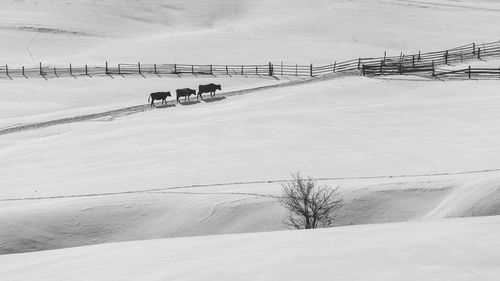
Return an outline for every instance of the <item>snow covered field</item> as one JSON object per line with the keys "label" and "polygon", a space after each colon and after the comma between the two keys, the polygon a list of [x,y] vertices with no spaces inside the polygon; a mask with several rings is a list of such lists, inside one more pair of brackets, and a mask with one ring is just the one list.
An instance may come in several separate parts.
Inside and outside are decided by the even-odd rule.
{"label": "snow covered field", "polygon": [[385,49],[389,54],[398,55],[400,51],[411,52],[440,50],[475,42],[488,42],[497,40],[498,2],[489,0],[435,0],[431,1],[387,0],[328,1],[324,0],[255,0],[250,2],[241,0],[110,0],[104,1],[82,0],[67,1],[63,0],[4,0],[0,14],[0,31],[3,41],[0,50],[2,54],[10,54],[1,62],[11,65],[36,65],[40,62],[66,64],[70,62],[82,64],[111,63],[211,63],[264,63],[282,60],[289,63],[331,63],[363,56],[382,56]]}
{"label": "snow covered field", "polygon": [[[290,172],[299,170],[317,177],[356,177],[380,175],[399,175],[486,170],[499,167],[497,140],[500,136],[500,121],[496,118],[500,100],[496,90],[497,81],[459,81],[453,82],[391,81],[354,77],[347,77],[286,88],[277,88],[231,97],[215,102],[172,107],[130,115],[109,121],[98,119],[3,135],[0,141],[2,148],[1,199],[62,197],[66,198],[3,202],[0,232],[4,242],[4,252],[47,249],[104,242],[191,235],[273,230],[282,229],[283,210],[270,195],[279,195],[280,184],[232,185],[174,189],[170,188],[201,184],[287,179]],[[460,176],[369,180],[331,181],[331,185],[342,185],[343,194],[349,202],[339,216],[341,225],[361,223],[401,221],[424,218],[451,194],[472,182],[493,177],[475,189],[469,188],[466,201],[440,212],[440,217],[472,215],[472,208],[488,196],[498,197],[500,171]],[[492,200],[481,208],[476,207],[474,215],[492,215],[498,212],[498,201]],[[152,189],[166,189],[144,193]]]}
{"label": "snow covered field", "polygon": [[[499,276],[497,227],[500,213],[500,114],[500,81],[443,81],[406,76],[383,78],[343,76],[221,97],[232,91],[289,83],[292,78],[146,78],[17,79],[0,81],[0,179],[0,280],[15,280],[270,280],[339,279],[348,280],[497,280]],[[283,60],[290,63],[326,63],[359,57],[407,52],[440,50],[472,42],[495,41],[500,8],[496,1],[403,0],[311,1],[225,1],[221,0],[163,1],[76,1],[8,0],[0,12],[0,29],[2,64],[17,65],[114,62],[187,63],[263,63]],[[282,186],[273,180],[289,179],[290,172],[300,171],[333,186],[340,186],[345,205],[338,213],[335,229],[286,232],[282,222],[286,211],[276,202]],[[150,110],[146,105],[148,93],[212,83],[223,84],[219,98]],[[471,65],[500,66],[496,60]],[[116,110],[108,114],[91,115]],[[64,122],[49,122],[66,118]]]}
{"label": "snow covered field", "polygon": [[368,225],[306,231],[273,232],[254,234],[226,235],[128,242],[33,253],[0,256],[0,274],[7,280],[15,281],[58,280],[94,280],[98,281],[141,280],[294,280],[329,280],[333,278],[341,280],[386,280],[390,281],[407,280],[497,280],[500,273],[498,263],[500,242],[497,235],[500,230],[500,217],[467,218],[429,222]]}

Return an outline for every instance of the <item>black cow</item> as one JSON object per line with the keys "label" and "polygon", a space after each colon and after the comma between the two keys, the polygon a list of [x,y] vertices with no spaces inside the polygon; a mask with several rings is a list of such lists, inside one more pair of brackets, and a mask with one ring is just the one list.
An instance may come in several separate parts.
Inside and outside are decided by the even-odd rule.
{"label": "black cow", "polygon": [[166,99],[167,97],[171,97],[171,93],[168,91],[166,92],[154,92],[149,95],[148,102],[151,100],[151,107],[155,107],[154,102],[156,100],[162,100],[162,104],[163,106],[163,102],[167,103]]}
{"label": "black cow", "polygon": [[221,85],[210,83],[211,84],[203,85],[199,85],[199,91],[197,95],[197,98],[200,97],[203,99],[202,94],[204,93],[208,93],[212,94],[210,95],[211,97],[215,96],[215,91],[217,90],[221,90]]}
{"label": "black cow", "polygon": [[180,97],[185,97],[185,102],[187,97],[187,100],[189,100],[190,95],[196,95],[196,90],[188,88],[181,88],[183,89],[178,89],[176,90],[177,100],[178,104],[180,101],[179,102]]}

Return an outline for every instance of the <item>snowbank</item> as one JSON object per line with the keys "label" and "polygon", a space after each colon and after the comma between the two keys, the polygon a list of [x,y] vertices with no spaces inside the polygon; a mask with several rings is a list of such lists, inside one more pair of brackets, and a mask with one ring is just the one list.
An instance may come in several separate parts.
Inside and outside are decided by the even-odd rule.
{"label": "snowbank", "polygon": [[471,183],[464,184],[458,188],[439,204],[440,205],[429,213],[426,218],[431,219],[451,217],[476,216],[500,215],[500,178],[498,177],[479,180],[477,180]]}
{"label": "snowbank", "polygon": [[429,222],[355,226],[307,231],[274,232],[255,234],[224,235],[188,238],[141,241],[125,243],[117,243],[60,250],[0,256],[0,275],[3,279],[13,281],[83,280],[107,281],[140,280],[329,280],[395,280],[440,280],[497,280],[500,273],[498,264],[500,241],[497,236],[500,229],[500,217],[483,217]]}

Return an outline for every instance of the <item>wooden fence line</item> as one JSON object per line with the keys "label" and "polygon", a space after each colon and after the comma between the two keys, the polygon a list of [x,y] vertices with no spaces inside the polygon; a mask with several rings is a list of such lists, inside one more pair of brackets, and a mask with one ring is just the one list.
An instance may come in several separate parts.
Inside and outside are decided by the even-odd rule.
{"label": "wooden fence line", "polygon": [[430,72],[434,75],[443,76],[447,74],[436,73],[436,66],[487,58],[500,57],[500,41],[480,44],[473,43],[441,51],[423,53],[405,54],[401,52],[399,56],[388,56],[385,51],[383,57],[367,58],[360,58],[339,62],[334,61],[332,64],[316,66],[312,64],[307,65],[289,64],[280,63],[229,65],[216,64],[212,65],[178,64],[144,64],[139,62],[135,64],[111,64],[106,62],[99,66],[82,65],[78,66],[70,63],[66,66],[46,66],[41,63],[36,67],[24,67],[0,66],[0,76],[4,76],[10,79],[17,78],[42,77],[46,79],[50,78],[69,77],[75,78],[85,76],[89,77],[138,75],[142,76],[151,75],[161,76],[168,75],[180,76],[185,74],[197,76],[202,75],[253,76],[285,76],[312,77],[335,73],[359,71],[364,75],[385,75],[424,72]]}
{"label": "wooden fence line", "polygon": [[415,66],[416,67],[405,68],[401,65],[392,65],[390,66],[381,64],[380,66],[376,66],[364,65],[362,69],[362,75],[371,75],[375,76],[380,75],[396,75],[412,73],[428,74],[429,76],[440,77],[451,79],[461,79],[465,78],[474,79],[500,79],[500,67],[495,68],[475,67],[470,66],[467,68],[455,70],[441,69],[432,64]]}

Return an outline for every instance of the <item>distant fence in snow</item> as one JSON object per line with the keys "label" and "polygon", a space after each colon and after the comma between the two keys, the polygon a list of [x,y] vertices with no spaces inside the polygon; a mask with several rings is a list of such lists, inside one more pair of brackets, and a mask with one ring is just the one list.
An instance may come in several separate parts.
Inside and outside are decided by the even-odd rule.
{"label": "distant fence in snow", "polygon": [[500,58],[500,41],[490,43],[476,44],[474,43],[442,51],[424,53],[420,52],[409,55],[402,53],[398,56],[387,56],[372,58],[360,58],[326,65],[316,66],[312,64],[306,65],[275,63],[248,65],[205,65],[183,64],[111,64],[107,62],[100,66],[90,65],[79,65],[53,66],[40,64],[35,67],[14,67],[6,65],[0,67],[0,77],[12,79],[21,78],[41,77],[43,78],[76,77],[123,76],[140,75],[144,77],[148,75],[165,76],[173,75],[178,76],[184,75],[241,76],[283,76],[312,77],[335,73],[358,71],[363,75],[386,75],[416,73],[427,73],[433,76],[452,77],[485,77],[492,78],[498,73],[496,69],[474,68],[452,71],[439,70],[436,66],[487,58]]}
{"label": "distant fence in snow", "polygon": [[409,55],[401,54],[398,58],[392,57],[369,61],[362,62],[361,71],[362,75],[392,75],[417,73],[426,74],[437,77],[472,78],[484,78],[488,79],[495,78],[500,78],[499,68],[475,68],[469,67],[465,69],[452,70],[441,69],[436,66],[460,62],[460,63],[473,60],[479,60],[489,58],[500,58],[500,41],[478,45],[474,43],[439,52],[421,53]]}

